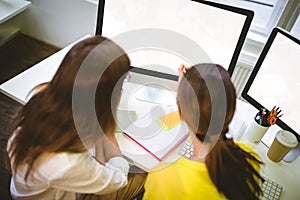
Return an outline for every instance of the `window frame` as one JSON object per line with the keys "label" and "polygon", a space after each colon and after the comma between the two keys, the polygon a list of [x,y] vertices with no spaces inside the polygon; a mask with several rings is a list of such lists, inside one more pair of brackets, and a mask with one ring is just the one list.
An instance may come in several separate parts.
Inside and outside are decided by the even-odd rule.
{"label": "window frame", "polygon": [[[243,48],[239,59],[238,64],[241,63],[254,67],[255,64],[268,38],[270,34],[270,33],[266,35],[259,34],[252,31],[249,31]],[[276,27],[279,27],[284,29],[290,32],[295,23],[299,14],[300,14],[300,1],[288,0],[287,1],[285,6],[284,9],[279,17],[278,22],[273,26],[275,27],[271,27],[271,30]]]}
{"label": "window frame", "polygon": [[249,30],[257,34],[261,34],[262,35],[267,36],[271,33],[272,29],[276,26],[287,4],[289,0],[278,0],[274,7],[271,15],[265,26],[261,25],[261,26],[253,24],[251,29]]}

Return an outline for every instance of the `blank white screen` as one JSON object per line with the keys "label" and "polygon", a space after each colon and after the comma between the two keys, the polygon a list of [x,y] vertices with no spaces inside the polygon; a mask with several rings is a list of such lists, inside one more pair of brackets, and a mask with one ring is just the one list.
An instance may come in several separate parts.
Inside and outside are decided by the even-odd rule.
{"label": "blank white screen", "polygon": [[279,106],[282,110],[283,115],[280,119],[284,122],[298,133],[300,133],[300,122],[299,118],[300,108],[300,64],[299,60],[300,52],[300,45],[294,42],[280,33],[277,34],[261,66],[248,92],[249,96],[250,96],[262,105],[268,109],[271,110],[274,105]]}
{"label": "blank white screen", "polygon": [[[106,0],[103,20],[102,35],[110,38],[124,32],[141,28],[159,28],[172,30],[188,37],[197,43],[206,51],[212,62],[220,64],[225,68],[228,69],[246,19],[245,15],[240,14],[203,4],[186,0]],[[180,64],[196,64],[175,55],[171,55],[165,52],[160,52],[156,50],[143,50],[129,54],[133,67],[142,67],[146,65],[157,64],[166,66],[172,70],[168,73],[177,74],[177,69]],[[205,60],[202,62],[210,62]],[[155,69],[159,71],[161,69]]]}

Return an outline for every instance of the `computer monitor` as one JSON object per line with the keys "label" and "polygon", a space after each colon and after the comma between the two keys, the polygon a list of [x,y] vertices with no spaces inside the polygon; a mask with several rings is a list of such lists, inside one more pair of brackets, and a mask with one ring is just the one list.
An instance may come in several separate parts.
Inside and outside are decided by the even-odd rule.
{"label": "computer monitor", "polygon": [[255,107],[258,109],[265,108],[270,111],[275,105],[281,108],[282,112],[284,115],[277,120],[277,123],[282,129],[291,131],[297,136],[299,142],[300,140],[300,122],[299,118],[300,108],[300,77],[299,79],[300,71],[300,40],[284,30],[279,28],[274,28],[267,41],[258,60],[242,93],[242,96]]}
{"label": "computer monitor", "polygon": [[[221,65],[228,70],[231,75],[237,62],[241,50],[251,23],[253,16],[253,12],[248,10],[201,0],[193,1],[181,0],[108,0],[99,0],[98,19],[96,33],[111,38],[117,35],[130,31],[145,28],[152,28],[165,29],[173,31],[189,38],[202,48],[207,54],[210,60],[203,60],[203,62],[213,62]],[[182,63],[188,65],[197,63],[190,63],[181,55],[175,54],[169,51],[157,51],[157,49],[141,49],[138,51],[128,53],[133,67],[150,69],[146,66],[150,66],[156,71],[165,73],[160,66],[165,66],[170,69],[167,73],[173,75],[177,75],[177,69]],[[172,41],[175,44],[181,45],[179,41]],[[172,37],[166,39],[171,41]],[[203,55],[199,54],[199,58]]]}

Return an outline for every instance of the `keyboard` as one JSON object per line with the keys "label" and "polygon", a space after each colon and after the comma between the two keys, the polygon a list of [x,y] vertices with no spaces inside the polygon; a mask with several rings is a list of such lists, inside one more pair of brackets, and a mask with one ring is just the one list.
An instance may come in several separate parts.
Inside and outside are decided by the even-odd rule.
{"label": "keyboard", "polygon": [[193,146],[190,140],[188,139],[186,139],[181,146],[178,152],[179,154],[180,155],[184,157],[190,159],[193,154]]}
{"label": "keyboard", "polygon": [[263,193],[260,198],[262,200],[278,200],[280,199],[280,195],[282,191],[283,187],[275,182],[265,177],[264,178],[265,180],[262,185],[262,189]]}

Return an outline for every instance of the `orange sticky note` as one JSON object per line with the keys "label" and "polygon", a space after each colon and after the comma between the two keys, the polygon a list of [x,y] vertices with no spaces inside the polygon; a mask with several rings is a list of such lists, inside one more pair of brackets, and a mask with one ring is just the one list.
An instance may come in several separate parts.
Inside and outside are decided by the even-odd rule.
{"label": "orange sticky note", "polygon": [[172,112],[160,117],[157,119],[157,123],[160,125],[162,129],[166,131],[172,128],[181,123],[182,120],[181,120],[178,110],[173,112]]}

